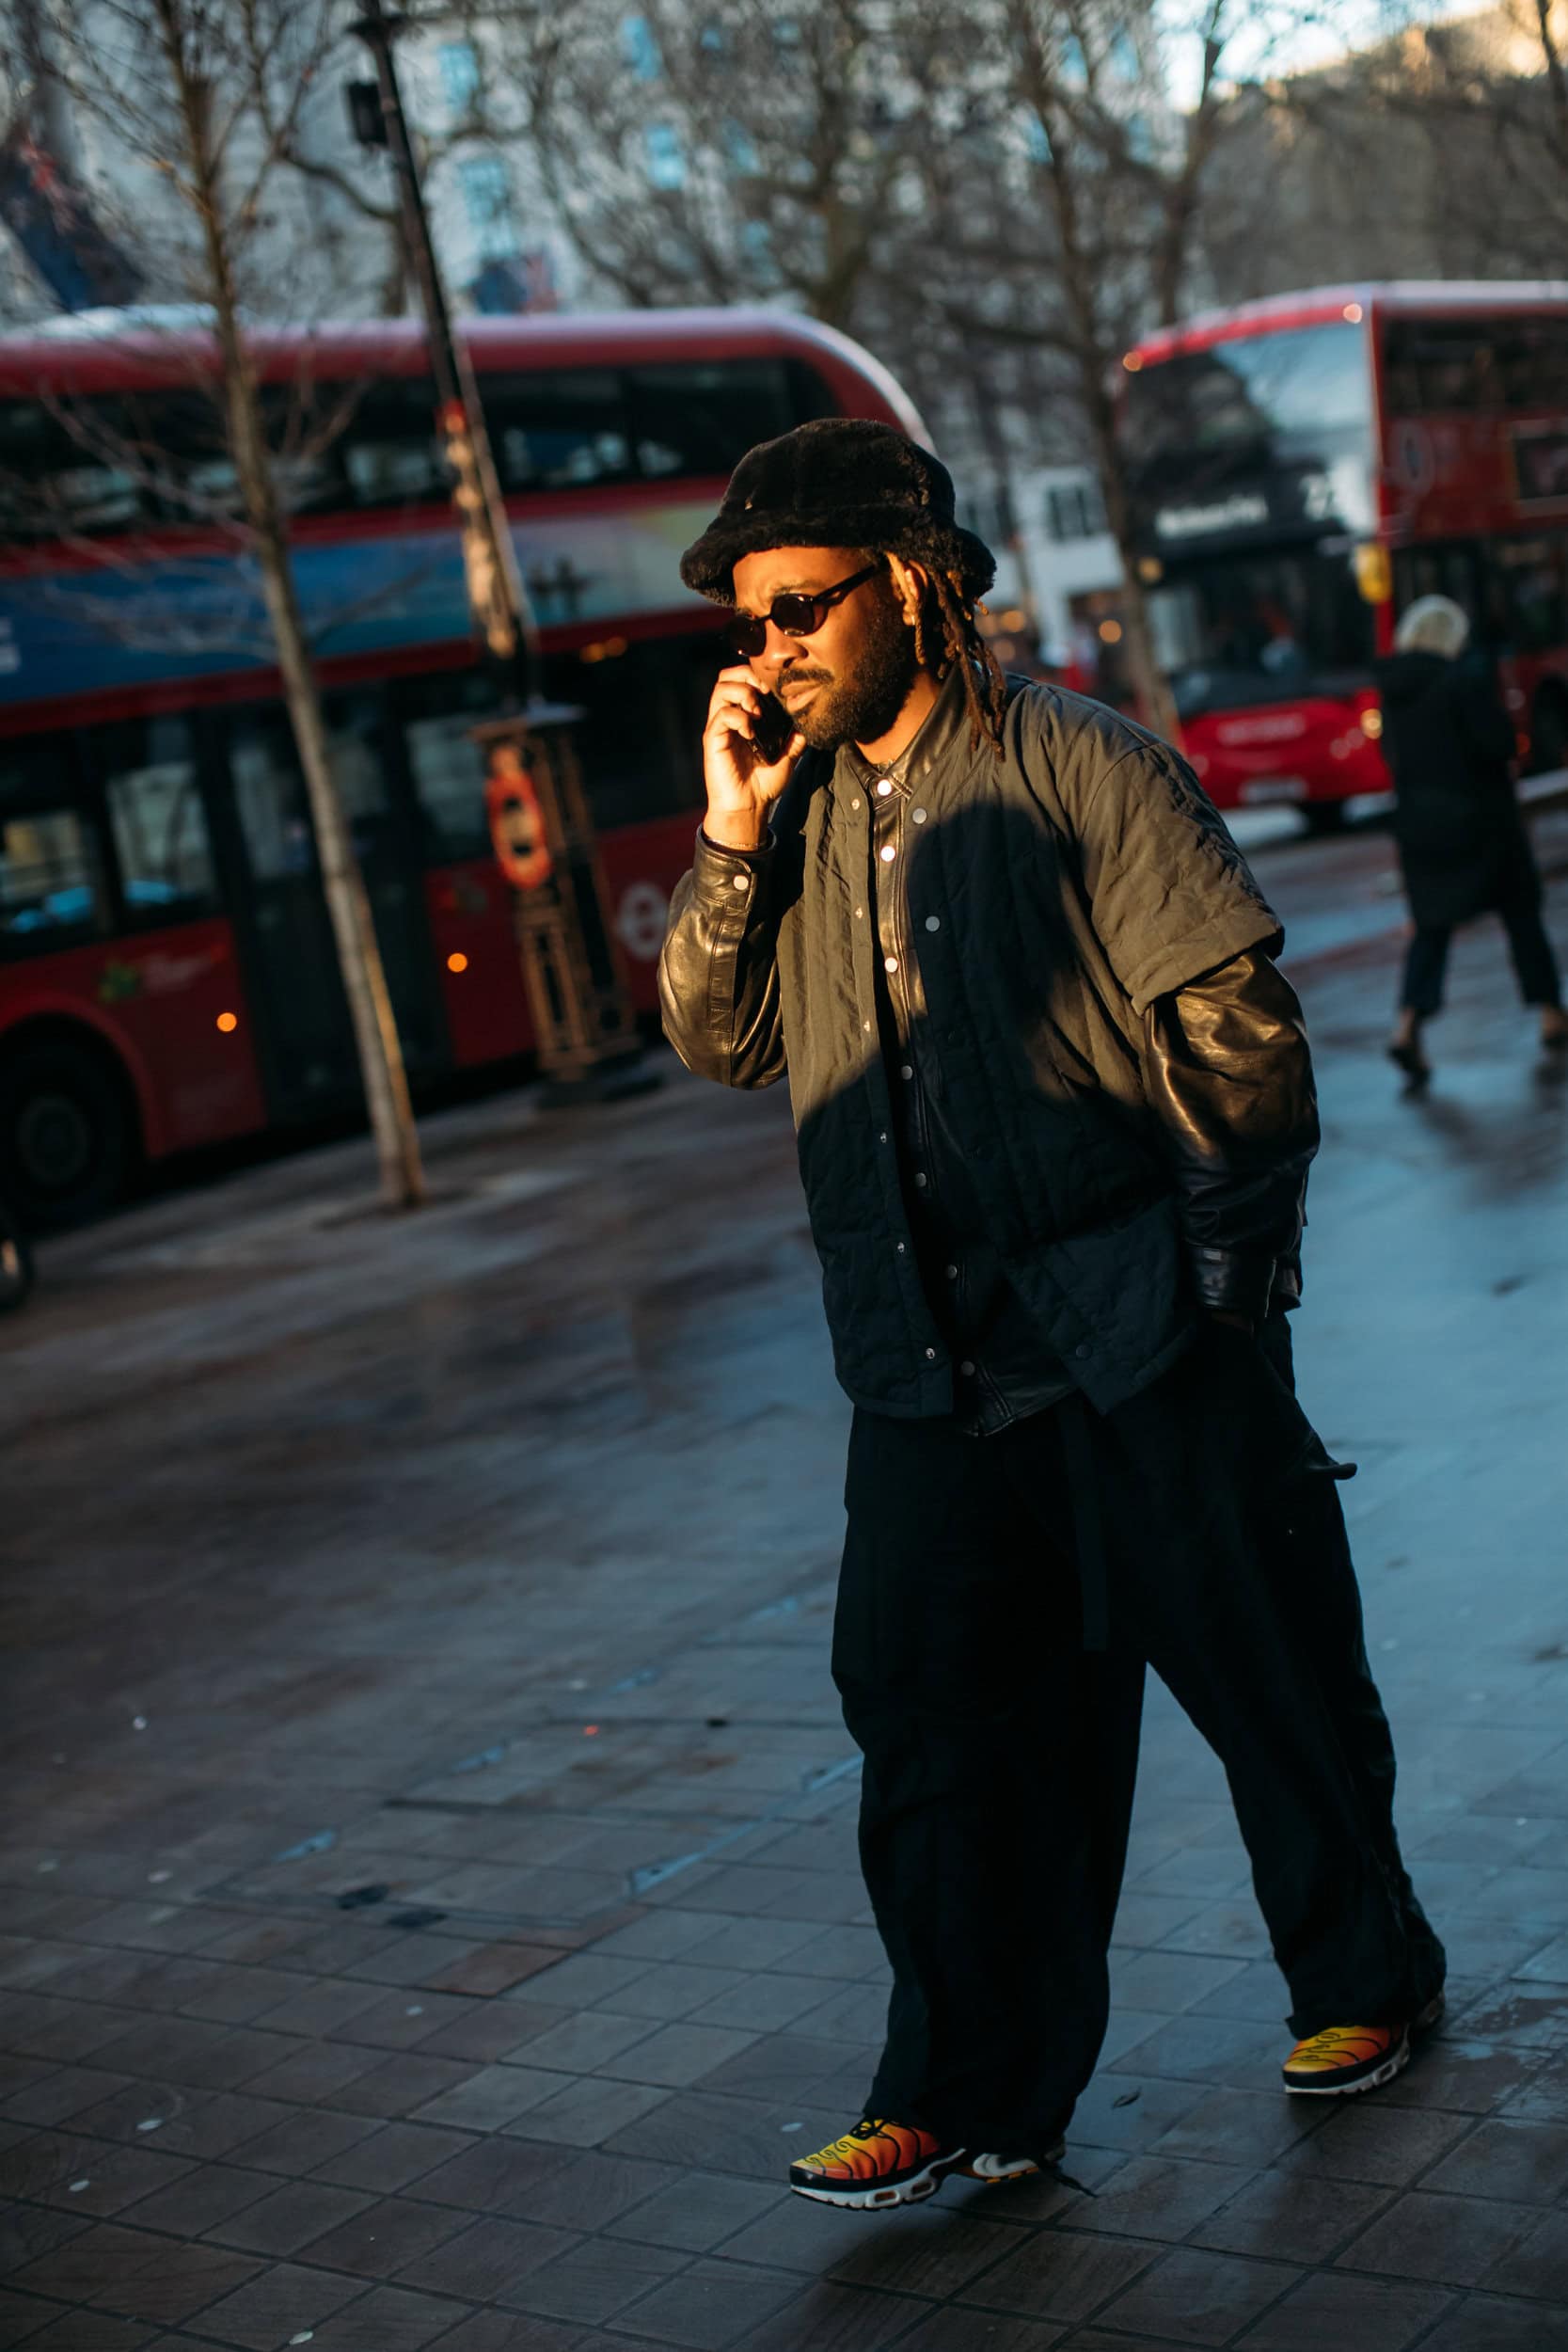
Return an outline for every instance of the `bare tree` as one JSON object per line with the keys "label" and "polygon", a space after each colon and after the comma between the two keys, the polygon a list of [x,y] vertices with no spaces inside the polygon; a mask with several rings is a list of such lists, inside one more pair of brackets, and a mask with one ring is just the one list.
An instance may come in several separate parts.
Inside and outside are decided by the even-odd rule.
{"label": "bare tree", "polygon": [[1256,56],[1266,0],[1192,0],[1197,14],[1117,0],[822,0],[783,11],[770,0],[652,0],[634,17],[616,0],[583,0],[564,12],[541,0],[474,1],[469,33],[485,70],[475,114],[500,142],[524,140],[591,278],[629,302],[768,299],[798,307],[866,341],[909,385],[947,444],[997,486],[1005,514],[1009,475],[1022,462],[1086,457],[1097,467],[1128,573],[1127,652],[1146,710],[1169,732],[1176,717],[1152,655],[1134,555],[1132,501],[1116,428],[1121,355],[1150,325],[1175,319],[1200,285],[1202,200],[1230,126],[1225,67],[1236,26],[1245,25]]}
{"label": "bare tree", "polygon": [[1463,247],[1462,268],[1489,276],[1507,270],[1560,275],[1568,236],[1568,8],[1563,0],[1508,0],[1444,22],[1429,23],[1412,0],[1385,0],[1385,38],[1346,60],[1342,77],[1359,106],[1397,138],[1396,153],[1415,160],[1441,232]]}
{"label": "bare tree", "polygon": [[[1511,0],[1433,23],[1416,0],[1386,0],[1369,39],[1366,16],[1330,4],[1323,30],[1341,17],[1339,54],[1314,68],[1260,79],[1232,99],[1221,168],[1212,179],[1200,234],[1217,281],[1238,298],[1346,278],[1560,276],[1568,241],[1568,8],[1563,0]],[[1270,190],[1271,236],[1257,239],[1252,198],[1261,184]]]}
{"label": "bare tree", "polygon": [[[195,300],[209,333],[168,348],[172,378],[214,393],[239,507],[234,544],[253,560],[306,790],[378,1159],[383,1200],[389,1206],[417,1206],[425,1188],[403,1057],[371,909],[333,771],[318,685],[295,584],[277,450],[269,445],[254,358],[245,335],[248,284],[312,217],[289,178],[289,160],[340,38],[333,0],[89,0],[86,8],[56,8],[45,23],[50,65],[83,124],[113,148],[118,185],[144,195],[137,245],[148,260],[153,291]],[[296,281],[307,283],[317,251],[309,244],[298,252]],[[140,451],[138,463],[157,465],[157,451]]]}
{"label": "bare tree", "polygon": [[[932,219],[923,154],[933,132],[927,103],[947,55],[941,0],[808,0],[797,8],[764,0],[655,0],[633,15],[617,0],[582,0],[566,11],[545,0],[464,0],[451,21],[466,26],[478,71],[467,121],[448,130],[447,153],[486,145],[507,157],[570,246],[590,294],[631,305],[768,303],[798,310],[857,337],[891,365],[950,445],[957,438],[994,459],[993,437],[975,434],[975,379],[967,341],[916,297],[921,282],[944,267],[941,223]],[[1008,420],[1034,454],[1039,452],[1024,420],[1045,414],[1041,404],[1022,401]],[[988,377],[1016,373],[1006,354],[987,355]]]}
{"label": "bare tree", "polygon": [[923,0],[895,10],[882,0],[818,0],[786,10],[763,0],[650,1],[633,15],[617,0],[581,0],[565,10],[546,0],[466,0],[465,16],[482,70],[468,129],[525,147],[556,218],[594,279],[633,305],[782,298],[833,325],[852,327],[866,279],[888,271],[890,232],[913,192],[912,163],[920,128],[908,103],[908,56],[923,40]]}

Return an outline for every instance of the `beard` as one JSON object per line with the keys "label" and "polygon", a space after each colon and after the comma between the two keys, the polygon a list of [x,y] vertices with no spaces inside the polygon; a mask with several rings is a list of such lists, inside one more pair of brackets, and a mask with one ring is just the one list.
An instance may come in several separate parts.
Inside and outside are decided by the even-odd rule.
{"label": "beard", "polygon": [[808,707],[794,718],[794,725],[811,748],[832,753],[846,742],[875,741],[891,732],[918,676],[914,633],[889,595],[878,602],[873,622],[851,676],[841,676],[801,663],[779,684],[821,682],[821,690]]}

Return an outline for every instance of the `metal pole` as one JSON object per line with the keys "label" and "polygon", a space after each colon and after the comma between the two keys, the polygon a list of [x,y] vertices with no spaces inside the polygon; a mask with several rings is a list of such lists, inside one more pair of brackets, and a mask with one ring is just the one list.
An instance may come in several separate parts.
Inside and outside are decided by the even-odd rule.
{"label": "metal pole", "polygon": [[538,697],[538,632],[517,565],[468,355],[453,327],[395,66],[393,43],[409,20],[385,14],[381,0],[365,0],[364,12],[351,28],[370,47],[374,61],[387,144],[396,172],[403,233],[426,321],[437,407],[467,543],[476,534],[483,543],[483,556],[465,545],[470,591],[490,655],[505,675],[505,685],[526,703]]}
{"label": "metal pole", "polygon": [[517,820],[506,796],[521,789],[538,817],[543,858],[515,860],[515,912],[523,975],[532,1011],[541,1067],[560,1100],[607,1099],[660,1083],[643,1067],[619,944],[606,914],[604,882],[571,734],[579,712],[542,702],[537,630],[521,577],[467,346],[454,333],[394,63],[393,43],[408,20],[385,14],[381,0],[363,0],[364,12],[352,27],[373,54],[385,138],[397,176],[401,219],[426,320],[438,414],[460,522],[469,603],[501,685],[504,718],[473,731],[486,764],[486,800],[501,803],[491,821],[499,857]]}

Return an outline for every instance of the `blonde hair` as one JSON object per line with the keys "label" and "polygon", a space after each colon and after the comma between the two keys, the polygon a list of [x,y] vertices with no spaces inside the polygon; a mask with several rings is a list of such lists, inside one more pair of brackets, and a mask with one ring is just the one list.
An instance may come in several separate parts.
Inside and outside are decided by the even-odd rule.
{"label": "blonde hair", "polygon": [[1453,660],[1464,651],[1471,631],[1468,617],[1458,604],[1444,596],[1431,595],[1419,598],[1402,612],[1396,630],[1395,646],[1401,652],[1422,651]]}

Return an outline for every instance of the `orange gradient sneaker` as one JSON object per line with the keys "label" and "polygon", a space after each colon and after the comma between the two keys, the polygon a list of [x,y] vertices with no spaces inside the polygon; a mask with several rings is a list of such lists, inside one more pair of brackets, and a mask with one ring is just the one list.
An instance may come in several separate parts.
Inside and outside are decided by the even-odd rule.
{"label": "orange gradient sneaker", "polygon": [[1306,2095],[1335,2096],[1372,2090],[1393,2080],[1410,2061],[1412,2034],[1425,2031],[1436,2023],[1443,2011],[1443,1997],[1439,1994],[1410,2022],[1385,2026],[1330,2027],[1298,2042],[1281,2070],[1287,2092]]}
{"label": "orange gradient sneaker", "polygon": [[[1034,2157],[1006,2158],[948,2145],[920,2128],[881,2119],[865,2119],[832,2144],[790,2165],[789,2186],[797,2193],[816,2201],[858,2209],[883,2208],[916,2202],[933,2195],[951,2172],[993,2184],[1026,2176],[1040,2169]],[[1043,2160],[1052,2162],[1062,2151],[1055,2149]]]}

